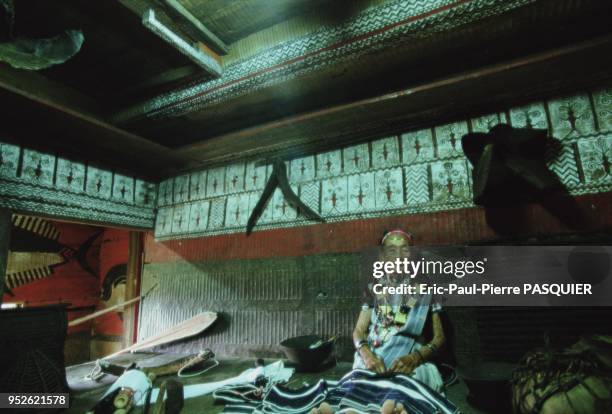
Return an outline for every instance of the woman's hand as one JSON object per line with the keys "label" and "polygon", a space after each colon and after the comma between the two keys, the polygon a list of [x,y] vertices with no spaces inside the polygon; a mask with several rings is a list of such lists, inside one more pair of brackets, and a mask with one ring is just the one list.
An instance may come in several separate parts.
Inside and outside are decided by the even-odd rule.
{"label": "woman's hand", "polygon": [[371,350],[364,346],[361,351],[361,355],[366,369],[381,374],[385,372],[386,368],[383,361],[376,356]]}
{"label": "woman's hand", "polygon": [[394,361],[389,369],[389,371],[406,375],[410,374],[423,362],[422,358],[418,353],[412,353],[399,358]]}

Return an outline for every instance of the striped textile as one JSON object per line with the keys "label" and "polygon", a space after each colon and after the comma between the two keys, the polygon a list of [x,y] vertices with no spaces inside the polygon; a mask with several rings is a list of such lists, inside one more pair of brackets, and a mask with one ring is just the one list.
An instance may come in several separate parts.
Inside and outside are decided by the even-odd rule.
{"label": "striped textile", "polygon": [[6,275],[6,285],[9,289],[13,289],[20,286],[40,280],[49,276],[53,274],[52,268],[48,266],[44,266],[25,270],[20,272],[10,273]]}
{"label": "striped textile", "polygon": [[313,385],[294,390],[277,385],[270,388],[263,398],[258,397],[258,388],[252,384],[224,387],[213,394],[215,401],[225,403],[224,414],[306,414],[325,401],[332,406],[336,413],[344,413],[351,409],[359,414],[380,413],[384,401],[391,399],[397,402],[401,402],[409,413],[424,414],[459,414],[458,410],[454,404],[424,384],[408,376],[402,375],[378,375],[372,372],[358,369],[350,372],[338,381],[322,380]]}
{"label": "striped textile", "polygon": [[58,240],[59,236],[59,231],[53,223],[45,219],[39,217],[25,216],[17,214],[14,214],[12,218],[12,222],[14,226],[52,240]]}

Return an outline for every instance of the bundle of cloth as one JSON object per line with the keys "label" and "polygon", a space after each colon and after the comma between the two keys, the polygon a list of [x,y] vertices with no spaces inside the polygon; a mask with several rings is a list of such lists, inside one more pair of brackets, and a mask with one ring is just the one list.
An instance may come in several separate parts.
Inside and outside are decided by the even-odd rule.
{"label": "bundle of cloth", "polygon": [[216,402],[225,403],[224,414],[264,414],[285,413],[326,414],[339,413],[362,414],[378,413],[389,414],[417,413],[428,414],[458,414],[459,411],[455,405],[443,396],[418,380],[406,375],[377,374],[368,370],[354,369],[338,381],[320,380],[315,384],[296,389],[290,389],[278,384],[272,386],[268,389],[254,384],[241,384],[222,387],[213,393]]}

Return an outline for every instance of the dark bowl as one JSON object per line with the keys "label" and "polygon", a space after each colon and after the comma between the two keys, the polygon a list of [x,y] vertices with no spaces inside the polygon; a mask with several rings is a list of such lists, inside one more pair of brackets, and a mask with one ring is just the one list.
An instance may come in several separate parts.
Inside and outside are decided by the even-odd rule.
{"label": "dark bowl", "polygon": [[333,339],[325,341],[313,349],[309,347],[323,339],[316,335],[306,335],[287,339],[281,342],[281,346],[288,360],[295,365],[297,370],[303,372],[315,372],[335,365],[335,342]]}

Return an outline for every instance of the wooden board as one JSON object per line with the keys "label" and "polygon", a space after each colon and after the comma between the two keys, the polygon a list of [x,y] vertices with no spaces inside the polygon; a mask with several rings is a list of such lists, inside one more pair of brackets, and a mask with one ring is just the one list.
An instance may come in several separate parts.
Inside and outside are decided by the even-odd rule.
{"label": "wooden board", "polygon": [[143,340],[132,345],[122,350],[110,355],[104,358],[110,358],[126,352],[132,352],[164,344],[191,337],[200,334],[210,327],[217,320],[217,313],[208,311],[199,314],[177,325],[170,328],[159,334]]}

